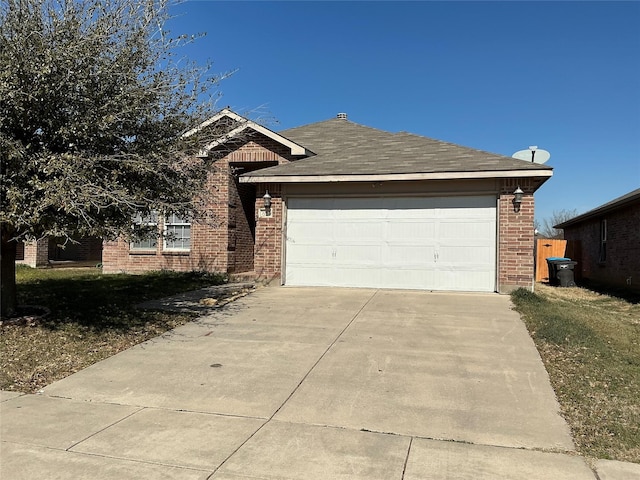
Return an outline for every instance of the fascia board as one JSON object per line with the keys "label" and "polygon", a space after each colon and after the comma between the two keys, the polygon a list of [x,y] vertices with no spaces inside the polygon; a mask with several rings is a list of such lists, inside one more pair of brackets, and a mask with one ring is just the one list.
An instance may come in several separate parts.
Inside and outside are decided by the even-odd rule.
{"label": "fascia board", "polygon": [[251,128],[260,133],[283,145],[290,149],[292,155],[307,155],[309,154],[308,150],[304,147],[262,126],[248,120],[247,124],[243,125],[244,128]]}
{"label": "fascia board", "polygon": [[392,181],[433,180],[481,179],[492,178],[513,178],[542,177],[546,180],[554,174],[551,170],[534,171],[530,170],[514,170],[512,171],[490,171],[468,172],[446,172],[424,173],[392,174],[332,175],[281,175],[264,176],[245,174],[239,177],[241,183],[320,183],[343,182],[369,182]]}
{"label": "fascia board", "polygon": [[196,127],[190,130],[183,134],[184,137],[188,137],[191,136],[215,122],[226,116],[231,118],[237,121],[247,121],[244,118],[225,108],[213,116]]}
{"label": "fascia board", "polygon": [[298,156],[311,154],[305,147],[304,147],[252,121],[246,119],[232,112],[223,110],[224,114],[221,113],[204,122],[198,127],[186,133],[185,136],[189,136],[195,134],[200,130],[215,122],[224,116],[229,117],[239,122],[242,122],[242,124],[229,132],[219,139],[206,145],[197,155],[201,157],[206,157],[208,152],[215,147],[224,143],[230,139],[238,135],[247,129],[251,129],[266,136],[271,139],[290,149],[291,155]]}

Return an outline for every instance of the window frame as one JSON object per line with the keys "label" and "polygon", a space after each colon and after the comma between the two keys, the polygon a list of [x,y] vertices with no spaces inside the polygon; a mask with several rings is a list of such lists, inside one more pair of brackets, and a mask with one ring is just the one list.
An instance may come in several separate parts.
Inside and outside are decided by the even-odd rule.
{"label": "window frame", "polygon": [[[192,227],[192,221],[187,217],[181,217],[176,214],[169,214],[164,216],[163,221],[163,252],[174,253],[188,253],[191,251]],[[173,234],[169,233],[170,227],[181,227],[182,236],[175,236],[175,239],[168,238]],[[178,238],[181,242],[182,246],[174,246]],[[188,236],[184,236],[185,228],[188,232]],[[183,245],[187,242],[187,246]]]}
{"label": "window frame", "polygon": [[[130,252],[139,253],[152,252],[156,252],[158,247],[158,235],[157,235],[160,217],[157,211],[150,211],[148,215],[144,216],[140,213],[136,214],[133,219],[133,229],[140,226],[151,227],[156,226],[156,236],[151,235],[145,240],[138,240],[129,242],[129,248]],[[141,246],[141,244],[148,242],[149,246]]]}
{"label": "window frame", "polygon": [[600,222],[600,230],[599,253],[599,257],[598,262],[602,263],[606,262],[607,258],[607,240],[608,230],[607,219],[603,218]]}

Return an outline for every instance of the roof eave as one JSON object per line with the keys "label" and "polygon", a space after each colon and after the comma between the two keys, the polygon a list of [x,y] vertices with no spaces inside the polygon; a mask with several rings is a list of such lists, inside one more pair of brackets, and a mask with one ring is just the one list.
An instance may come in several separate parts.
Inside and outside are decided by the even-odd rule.
{"label": "roof eave", "polygon": [[369,182],[392,181],[439,180],[474,179],[501,178],[522,178],[539,177],[545,181],[553,175],[552,170],[510,170],[506,171],[448,172],[412,173],[384,174],[365,174],[331,175],[257,175],[250,173],[240,176],[240,183],[322,183],[345,182]]}
{"label": "roof eave", "polygon": [[589,211],[557,225],[554,225],[553,228],[562,229],[569,227],[600,216],[606,213],[623,208],[631,204],[640,200],[640,193],[624,199],[624,200],[610,204],[604,205]]}

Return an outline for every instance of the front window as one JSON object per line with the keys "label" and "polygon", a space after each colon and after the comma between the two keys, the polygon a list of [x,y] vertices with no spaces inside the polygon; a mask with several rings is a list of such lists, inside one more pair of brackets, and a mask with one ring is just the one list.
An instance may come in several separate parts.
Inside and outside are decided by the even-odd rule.
{"label": "front window", "polygon": [[173,214],[166,216],[164,224],[165,228],[164,250],[171,251],[190,251],[191,235],[191,224],[189,219]]}
{"label": "front window", "polygon": [[139,237],[136,241],[131,242],[130,247],[131,250],[155,250],[157,245],[157,240],[158,234],[157,230],[158,226],[158,213],[153,211],[145,215],[138,213],[133,220],[133,227]]}

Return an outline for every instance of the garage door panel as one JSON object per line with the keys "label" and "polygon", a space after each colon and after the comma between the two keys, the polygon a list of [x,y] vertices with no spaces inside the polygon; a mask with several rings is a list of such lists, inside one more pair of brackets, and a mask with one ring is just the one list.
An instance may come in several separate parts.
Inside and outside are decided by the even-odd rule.
{"label": "garage door panel", "polygon": [[315,222],[306,222],[299,222],[290,228],[288,230],[287,240],[293,243],[307,244],[320,243],[325,243],[324,240],[327,236],[333,236],[333,223]]}
{"label": "garage door panel", "polygon": [[[331,217],[335,208],[333,199],[327,198],[320,199],[312,197],[296,197],[294,198],[290,198],[288,202],[288,206],[294,213],[298,212],[305,211],[305,217],[312,215],[321,215],[325,214]],[[318,202],[318,200],[322,200],[322,202]]]}
{"label": "garage door panel", "polygon": [[[310,222],[323,221],[329,223],[333,223],[334,216],[334,212],[329,208],[319,208],[315,209],[307,208],[296,210],[296,211],[303,215],[298,218],[299,221]],[[297,216],[297,213],[293,214]]]}
{"label": "garage door panel", "polygon": [[440,239],[436,248],[441,258],[451,249],[466,249],[470,251],[479,258],[485,258],[487,262],[493,262],[495,250],[491,244],[490,246],[487,238],[485,242],[480,242],[474,238],[446,238]]}
{"label": "garage door panel", "polygon": [[343,245],[335,249],[335,261],[341,264],[343,268],[350,268],[360,266],[376,266],[381,264],[381,252],[382,248],[378,245],[373,245],[360,242],[347,245]]}
{"label": "garage door panel", "polygon": [[414,220],[417,221],[421,221],[427,219],[435,219],[439,217],[436,210],[424,208],[418,208],[414,205],[404,209],[393,207],[388,205],[385,206],[386,210],[385,217],[392,221],[395,221],[404,219],[410,221]]}
{"label": "garage door panel", "polygon": [[360,221],[358,222],[352,221],[334,224],[334,235],[336,239],[340,239],[343,241],[354,238],[363,239],[370,239],[378,244],[378,239],[382,238],[384,225],[376,221],[369,221],[364,222]]}
{"label": "garage door panel", "polygon": [[384,270],[384,285],[378,285],[378,288],[416,289],[423,289],[428,288],[426,285],[433,285],[437,280],[436,272],[418,268],[405,268],[401,269],[397,268],[388,268]]}
{"label": "garage door panel", "polygon": [[287,273],[288,282],[292,285],[305,286],[331,286],[335,285],[336,279],[336,274],[330,265],[300,265],[304,268],[296,268]]}
{"label": "garage door panel", "polygon": [[495,223],[487,223],[486,216],[482,219],[476,219],[458,220],[447,219],[439,222],[439,233],[438,235],[440,239],[468,239],[466,240],[477,239],[477,243],[484,243],[489,239],[495,238]]}
{"label": "garage door panel", "polygon": [[411,288],[441,290],[494,291],[496,268],[496,198],[491,196],[471,197],[390,197],[368,198],[289,198],[288,202],[285,283],[292,285],[325,285],[385,288]]}
{"label": "garage door panel", "polygon": [[288,243],[287,250],[288,258],[295,259],[291,261],[291,266],[293,267],[298,265],[302,267],[312,265],[324,265],[328,267],[332,261],[334,248],[330,245],[318,243],[314,244],[310,243],[304,244],[292,243]]}
{"label": "garage door panel", "polygon": [[476,219],[483,219],[492,214],[495,210],[492,208],[468,206],[464,208],[460,207],[447,209],[440,209],[440,218],[453,221],[458,220],[464,221]]}
{"label": "garage door panel", "polygon": [[383,282],[381,279],[383,272],[364,267],[352,266],[343,266],[339,271],[328,267],[321,267],[316,265],[305,269],[294,269],[290,274],[292,278],[287,277],[287,284],[299,286],[329,286],[352,287],[375,288],[381,288]]}
{"label": "garage door panel", "polygon": [[466,270],[463,278],[457,271],[445,270],[441,272],[439,279],[442,290],[461,291],[488,291],[482,286],[489,282],[494,278],[485,272],[467,271]]}
{"label": "garage door panel", "polygon": [[379,210],[382,204],[380,201],[370,201],[373,199],[363,198],[336,198],[324,199],[317,199],[322,203],[329,205],[333,212],[335,218],[368,218],[372,215],[376,215],[375,211]]}
{"label": "garage door panel", "polygon": [[340,274],[335,280],[334,286],[351,287],[379,288],[383,282],[382,278],[382,272],[379,270],[374,270],[367,268],[361,268],[350,266],[348,266],[340,269]]}
{"label": "garage door panel", "polygon": [[435,251],[435,246],[398,245],[387,247],[387,251],[385,256],[386,260],[385,266],[392,266],[397,267],[401,266],[405,268],[419,268],[423,269],[428,267],[434,263]]}
{"label": "garage door panel", "polygon": [[465,245],[455,246],[440,246],[437,251],[437,262],[442,264],[457,265],[459,269],[471,269],[475,266],[481,266],[485,269],[489,269],[493,267],[495,260],[494,250],[489,247],[480,247],[474,244],[466,246]]}
{"label": "garage door panel", "polygon": [[427,220],[420,221],[417,219],[410,221],[404,219],[394,222],[388,222],[386,225],[386,234],[385,239],[391,242],[405,244],[412,244],[417,241],[430,242],[435,238],[436,232],[436,224]]}

